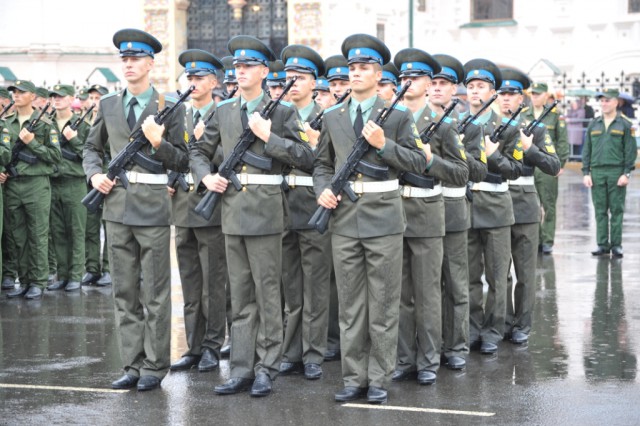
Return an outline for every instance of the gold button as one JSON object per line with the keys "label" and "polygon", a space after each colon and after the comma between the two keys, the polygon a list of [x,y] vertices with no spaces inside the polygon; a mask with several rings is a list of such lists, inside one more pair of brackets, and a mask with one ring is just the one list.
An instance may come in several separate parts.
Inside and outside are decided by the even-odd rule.
{"label": "gold button", "polygon": [[360,173],[358,173],[357,176],[358,179],[361,179],[362,178],[362,174]]}
{"label": "gold button", "polygon": [[246,171],[247,170],[247,166],[245,165],[242,166],[242,171]]}
{"label": "gold button", "polygon": [[244,186],[242,189],[243,192],[246,192],[247,190],[246,186],[245,188]]}

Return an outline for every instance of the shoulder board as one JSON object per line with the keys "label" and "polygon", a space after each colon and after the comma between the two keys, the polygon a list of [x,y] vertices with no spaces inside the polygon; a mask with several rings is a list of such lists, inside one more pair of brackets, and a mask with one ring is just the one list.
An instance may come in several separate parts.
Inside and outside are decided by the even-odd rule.
{"label": "shoulder board", "polygon": [[630,123],[632,123],[632,120],[624,114],[622,113],[620,114],[623,119]]}
{"label": "shoulder board", "polygon": [[555,107],[550,111],[553,113],[557,113],[557,107]]}
{"label": "shoulder board", "polygon": [[528,111],[530,108],[531,107],[526,106],[528,107],[523,108],[521,112],[523,113]]}
{"label": "shoulder board", "polygon": [[218,102],[216,106],[219,107],[221,106],[229,103],[238,101],[238,99],[236,98],[231,98],[229,99],[223,100],[219,102]]}
{"label": "shoulder board", "polygon": [[406,106],[398,104],[396,104],[394,108],[400,111],[404,111],[403,112],[408,110]]}
{"label": "shoulder board", "polygon": [[5,121],[10,118],[12,118],[16,116],[16,112],[14,111],[8,114],[3,117],[3,121]]}
{"label": "shoulder board", "polygon": [[546,127],[544,123],[543,122],[539,122],[537,125],[537,127],[544,128]]}
{"label": "shoulder board", "polygon": [[115,91],[102,96],[100,100],[102,100],[101,101],[109,98],[119,94],[120,93],[119,91]]}
{"label": "shoulder board", "polygon": [[47,116],[45,115],[39,120],[41,121],[47,124],[47,125],[51,125],[52,124],[52,120]]}
{"label": "shoulder board", "polygon": [[453,121],[451,117],[447,117],[444,119],[444,123],[450,124]]}
{"label": "shoulder board", "polygon": [[178,102],[178,99],[175,98],[170,96],[165,96],[165,101],[168,102],[174,103],[174,104]]}
{"label": "shoulder board", "polygon": [[344,103],[340,103],[332,106],[326,109],[325,110],[325,114],[333,110],[340,108],[343,104]]}
{"label": "shoulder board", "polygon": [[285,101],[280,101],[280,104],[285,106],[289,108],[293,107],[292,106],[292,103]]}

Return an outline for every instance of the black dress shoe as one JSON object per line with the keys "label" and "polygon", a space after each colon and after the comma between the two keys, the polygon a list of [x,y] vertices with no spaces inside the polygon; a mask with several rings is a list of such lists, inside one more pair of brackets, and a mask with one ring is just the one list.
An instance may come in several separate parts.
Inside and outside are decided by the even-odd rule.
{"label": "black dress shoe", "polygon": [[307,380],[314,380],[318,379],[322,377],[323,373],[322,367],[318,364],[313,363],[309,363],[304,365],[304,375]]}
{"label": "black dress shoe", "polygon": [[272,382],[269,376],[265,373],[258,373],[254,381],[249,394],[253,397],[262,397],[266,396],[270,394],[272,390]]}
{"label": "black dress shoe", "polygon": [[28,289],[25,285],[25,287],[21,287],[15,288],[7,293],[7,298],[15,298],[24,296],[27,293]]}
{"label": "black dress shoe", "polygon": [[219,362],[213,350],[205,347],[203,350],[202,355],[198,364],[198,372],[206,372],[211,371],[217,368],[219,364]]}
{"label": "black dress shoe", "polygon": [[46,289],[49,291],[53,291],[65,289],[67,285],[68,281],[66,280],[59,280],[47,286]]}
{"label": "black dress shoe", "polygon": [[220,353],[221,358],[229,358],[231,349],[231,345],[229,344],[225,345],[224,344],[221,348]]}
{"label": "black dress shoe", "polygon": [[611,251],[614,258],[622,258],[623,256],[623,250],[621,246],[616,246],[612,247]]}
{"label": "black dress shoe", "polygon": [[594,256],[598,256],[609,255],[610,251],[610,250],[602,246],[598,246],[596,250],[595,250],[590,253]]}
{"label": "black dress shoe", "polygon": [[107,286],[112,284],[112,280],[111,276],[109,272],[104,272],[100,277],[95,283],[95,285],[100,286],[102,287]]}
{"label": "black dress shoe", "polygon": [[65,289],[66,293],[67,292],[77,291],[81,289],[81,283],[78,281],[69,281],[66,286]]}
{"label": "black dress shoe", "polygon": [[88,272],[86,272],[82,278],[81,283],[83,285],[91,285],[95,283],[100,277],[100,275],[96,273]]}
{"label": "black dress shoe", "polygon": [[515,344],[522,344],[527,343],[528,339],[528,334],[525,333],[519,330],[514,330],[511,335],[511,342]]}
{"label": "black dress shoe", "polygon": [[367,393],[367,402],[371,404],[382,404],[387,402],[388,395],[386,390],[378,387],[370,386]]}
{"label": "black dress shoe", "polygon": [[469,345],[470,350],[474,351],[478,351],[481,349],[482,341],[480,340],[470,341],[470,347]]}
{"label": "black dress shoe", "polygon": [[125,374],[111,384],[112,389],[127,389],[135,387],[138,382],[139,378],[129,374]]}
{"label": "black dress shoe", "polygon": [[553,248],[551,245],[547,244],[543,244],[541,249],[542,253],[547,255],[552,254],[553,250]]}
{"label": "black dress shoe", "polygon": [[392,374],[392,381],[396,382],[405,381],[413,378],[417,375],[415,370],[402,370],[396,369]]}
{"label": "black dress shoe", "polygon": [[28,300],[40,299],[42,296],[42,288],[41,290],[38,286],[31,285],[26,293],[25,292],[24,298]]}
{"label": "black dress shoe", "polygon": [[199,364],[200,356],[186,355],[181,357],[178,361],[170,365],[170,371],[181,371],[188,370]]}
{"label": "black dress shoe", "polygon": [[331,361],[340,360],[340,349],[327,349],[324,355],[324,360],[327,361]]}
{"label": "black dress shoe", "polygon": [[483,341],[481,344],[480,351],[483,354],[496,354],[498,350],[498,346],[494,343],[486,342]]}
{"label": "black dress shoe", "polygon": [[2,279],[1,288],[3,290],[11,290],[15,288],[15,279],[10,277],[5,277]]}
{"label": "black dress shoe", "polygon": [[428,370],[422,370],[418,372],[417,380],[418,384],[423,385],[431,385],[436,383],[436,380],[437,376],[435,372]]}
{"label": "black dress shoe", "polygon": [[137,391],[147,391],[159,388],[161,383],[161,379],[154,376],[147,375],[145,376],[141,376],[137,384]]}
{"label": "black dress shoe", "polygon": [[334,398],[336,402],[346,402],[355,400],[366,395],[367,393],[367,388],[363,388],[347,386],[343,389],[335,394]]}
{"label": "black dress shoe", "polygon": [[466,365],[466,361],[464,358],[456,356],[452,356],[450,357],[446,357],[445,365],[448,369],[453,370],[460,370],[464,369]]}
{"label": "black dress shoe", "polygon": [[301,373],[304,371],[303,364],[300,362],[281,362],[280,365],[279,373],[284,376],[289,375]]}
{"label": "black dress shoe", "polygon": [[247,391],[252,387],[253,381],[252,379],[240,378],[230,378],[225,384],[216,386],[214,388],[214,392],[221,395],[235,394],[241,392]]}

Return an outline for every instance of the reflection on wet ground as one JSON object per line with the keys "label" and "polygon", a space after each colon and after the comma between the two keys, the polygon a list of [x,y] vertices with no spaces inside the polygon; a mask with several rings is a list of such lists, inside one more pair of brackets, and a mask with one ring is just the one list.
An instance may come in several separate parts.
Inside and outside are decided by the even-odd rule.
{"label": "reflection on wet ground", "polygon": [[[228,361],[221,362],[221,369],[211,373],[171,373],[164,379],[162,390],[148,393],[108,392],[110,382],[121,374],[110,288],[84,287],[81,294],[47,293],[42,301],[28,302],[0,297],[0,424],[276,424],[352,424],[356,425],[433,423],[454,424],[592,424],[623,425],[640,423],[640,389],[637,383],[637,357],[640,352],[640,220],[640,190],[634,182],[628,192],[624,227],[624,259],[595,259],[588,253],[595,245],[595,226],[589,192],[583,188],[578,171],[569,169],[561,179],[557,237],[553,256],[539,256],[534,326],[528,348],[502,342],[497,356],[491,357],[470,353],[467,369],[461,373],[440,369],[437,385],[423,388],[411,382],[391,384],[388,410],[334,404],[332,394],[341,387],[340,362],[324,363],[325,378],[312,383],[299,376],[277,378],[273,395],[256,401],[245,394],[226,397],[214,396],[212,387],[229,377]],[[177,269],[173,263],[172,308],[173,312],[171,358],[176,360],[185,350],[181,292]]]}

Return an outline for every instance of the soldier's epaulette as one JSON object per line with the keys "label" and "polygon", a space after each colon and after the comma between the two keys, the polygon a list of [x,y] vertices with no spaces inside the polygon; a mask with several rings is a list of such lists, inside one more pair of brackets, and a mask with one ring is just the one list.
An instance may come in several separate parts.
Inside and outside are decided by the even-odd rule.
{"label": "soldier's epaulette", "polygon": [[620,116],[631,124],[633,124],[632,120],[623,113],[621,113]]}
{"label": "soldier's epaulette", "polygon": [[452,123],[453,119],[452,121],[452,118],[448,117],[445,117],[444,122],[445,123],[449,124]]}
{"label": "soldier's epaulette", "polygon": [[340,108],[343,104],[344,103],[340,103],[332,106],[326,109],[325,110],[325,114],[333,110]]}
{"label": "soldier's epaulette", "polygon": [[231,98],[229,99],[223,100],[219,102],[218,102],[216,106],[219,107],[221,106],[229,103],[238,101],[238,99],[236,98]]}
{"label": "soldier's epaulette", "polygon": [[10,118],[13,118],[16,114],[16,112],[14,111],[4,116],[2,120],[5,121]]}
{"label": "soldier's epaulette", "polygon": [[522,113],[528,112],[527,111],[531,108],[528,106],[526,107],[524,107],[521,112]]}
{"label": "soldier's epaulette", "polygon": [[542,122],[539,122],[537,125],[537,127],[544,128],[547,126]]}
{"label": "soldier's epaulette", "polygon": [[280,104],[285,106],[289,108],[291,108],[293,104],[290,102],[284,101],[280,101]]}
{"label": "soldier's epaulette", "polygon": [[165,94],[165,101],[168,102],[174,103],[174,104],[178,102],[178,99],[170,96],[166,96]]}
{"label": "soldier's epaulette", "polygon": [[48,125],[52,125],[52,121],[50,117],[49,118],[46,114],[42,116],[40,120]]}
{"label": "soldier's epaulette", "polygon": [[403,112],[408,110],[409,109],[405,106],[404,105],[396,104],[394,108],[400,111],[404,111]]}
{"label": "soldier's epaulette", "polygon": [[558,107],[554,107],[550,112],[554,113],[558,113],[557,108]]}
{"label": "soldier's epaulette", "polygon": [[121,92],[119,91],[114,91],[102,96],[100,100],[102,100],[101,101],[109,98],[119,94]]}

